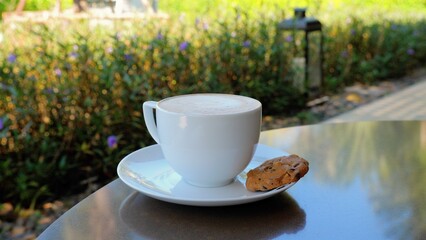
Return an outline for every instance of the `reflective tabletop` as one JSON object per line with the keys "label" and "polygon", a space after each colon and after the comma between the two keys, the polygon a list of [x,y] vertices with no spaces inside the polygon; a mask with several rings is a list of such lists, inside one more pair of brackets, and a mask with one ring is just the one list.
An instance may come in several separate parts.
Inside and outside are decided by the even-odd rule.
{"label": "reflective tabletop", "polygon": [[308,174],[287,191],[257,202],[233,206],[217,207],[195,207],[163,202],[146,196],[131,189],[119,179],[115,180],[94,193],[69,210],[44,231],[37,239],[270,239],[274,238],[291,239],[426,239],[426,121],[384,121],[310,125],[266,131],[261,134],[260,143],[291,153],[299,154],[310,162],[310,170]]}

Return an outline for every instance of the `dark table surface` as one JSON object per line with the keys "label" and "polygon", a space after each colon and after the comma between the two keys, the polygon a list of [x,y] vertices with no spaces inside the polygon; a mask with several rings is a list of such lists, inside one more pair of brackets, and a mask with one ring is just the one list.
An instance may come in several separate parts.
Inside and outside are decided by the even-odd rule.
{"label": "dark table surface", "polygon": [[273,238],[298,239],[426,239],[426,121],[394,121],[392,122],[366,122],[312,125],[266,131],[261,134],[260,143],[291,153],[295,153],[307,159],[310,163],[310,172],[290,189],[265,200],[241,205],[221,207],[195,207],[163,202],[146,196],[131,189],[119,179],[115,180],[94,193],[68,211],[43,232],[38,239],[209,239],[269,239]]}

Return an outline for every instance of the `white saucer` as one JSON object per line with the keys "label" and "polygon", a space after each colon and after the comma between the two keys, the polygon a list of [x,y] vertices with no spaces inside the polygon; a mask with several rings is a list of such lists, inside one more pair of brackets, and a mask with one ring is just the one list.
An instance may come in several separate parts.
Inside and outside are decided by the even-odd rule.
{"label": "white saucer", "polygon": [[189,184],[180,177],[168,164],[163,156],[160,145],[154,145],[140,149],[126,156],[119,164],[117,170],[119,178],[126,184],[132,188],[146,195],[163,201],[186,205],[199,206],[219,206],[234,205],[257,201],[274,195],[286,190],[295,184],[293,183],[286,185],[281,188],[265,192],[252,192],[245,189],[246,174],[249,170],[258,166],[265,160],[280,156],[289,155],[286,153],[268,146],[259,144],[252,160],[246,169],[237,177],[233,183],[222,187],[210,188],[203,188],[194,186]]}

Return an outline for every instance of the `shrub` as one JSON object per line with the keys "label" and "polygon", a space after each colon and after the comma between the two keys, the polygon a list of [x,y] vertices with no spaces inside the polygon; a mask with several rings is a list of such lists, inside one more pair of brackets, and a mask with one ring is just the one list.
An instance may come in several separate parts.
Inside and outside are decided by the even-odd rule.
{"label": "shrub", "polygon": [[[0,55],[5,61],[1,62],[0,116],[2,120],[1,139],[1,156],[0,175],[2,201],[14,199],[26,205],[47,197],[68,194],[82,189],[87,179],[100,182],[113,178],[118,161],[126,154],[141,147],[153,143],[146,131],[141,114],[141,103],[146,100],[158,100],[172,95],[196,92],[219,92],[249,95],[260,99],[265,105],[265,112],[281,112],[285,109],[299,107],[296,102],[298,95],[282,82],[279,69],[283,47],[276,38],[275,29],[268,27],[274,24],[273,20],[262,21],[258,19],[252,20],[242,15],[232,21],[222,20],[215,22],[199,21],[193,27],[183,23],[168,26],[152,22],[133,22],[131,28],[124,25],[117,26],[120,30],[112,29],[92,28],[85,21],[71,26],[32,25],[13,30],[17,40],[9,39]],[[63,33],[60,28],[69,27],[68,33]]]}
{"label": "shrub", "polygon": [[[286,60],[291,57],[277,31],[277,23],[284,18],[283,12],[269,13],[253,17],[237,10],[234,15],[214,20],[200,18],[190,23],[173,19],[169,21],[135,21],[93,26],[93,22],[86,21],[25,25],[3,26],[5,39],[0,54],[0,96],[0,197],[0,201],[15,200],[24,205],[33,205],[46,198],[61,196],[83,189],[90,182],[104,183],[116,176],[115,168],[123,156],[139,148],[153,143],[145,128],[141,113],[141,103],[146,100],[157,100],[173,95],[197,92],[220,92],[247,95],[259,99],[263,104],[265,114],[291,114],[302,108],[307,100],[306,96],[293,87]],[[342,86],[356,82],[370,82],[404,74],[424,61],[426,57],[426,39],[425,22],[408,23],[388,22],[381,24],[367,24],[356,17],[347,21],[325,27],[326,42],[325,71],[326,85],[324,91],[334,91]]]}
{"label": "shrub", "polygon": [[384,20],[379,23],[374,23],[369,24],[366,20],[362,20],[358,18],[350,18],[346,20],[347,25],[342,24],[325,28],[326,34],[325,73],[327,88],[334,91],[340,87],[358,82],[365,83],[373,83],[382,80],[401,77],[416,68],[421,67],[426,55],[425,47],[426,33],[426,21],[406,22],[391,20]]}

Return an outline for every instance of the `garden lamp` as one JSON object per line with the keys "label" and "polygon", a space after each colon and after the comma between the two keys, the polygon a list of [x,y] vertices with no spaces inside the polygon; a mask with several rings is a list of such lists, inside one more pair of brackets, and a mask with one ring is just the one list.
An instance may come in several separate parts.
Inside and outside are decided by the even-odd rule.
{"label": "garden lamp", "polygon": [[311,94],[317,93],[323,85],[323,42],[322,25],[319,20],[310,17],[306,17],[306,8],[296,8],[294,11],[294,17],[281,21],[278,25],[278,29],[285,31],[286,36],[284,42],[293,50],[288,63],[290,63],[290,72],[293,74],[294,84],[297,88],[304,92],[309,90]]}

